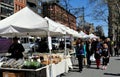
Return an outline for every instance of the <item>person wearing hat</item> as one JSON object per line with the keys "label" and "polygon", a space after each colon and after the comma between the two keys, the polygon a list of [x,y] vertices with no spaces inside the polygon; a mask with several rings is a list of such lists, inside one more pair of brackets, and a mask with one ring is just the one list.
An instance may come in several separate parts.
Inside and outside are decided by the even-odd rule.
{"label": "person wearing hat", "polygon": [[21,53],[25,51],[25,50],[23,46],[21,45],[23,44],[18,43],[18,39],[19,38],[15,37],[13,38],[13,42],[10,46],[8,50],[8,53],[12,53],[11,54],[10,58],[13,58],[18,59],[23,58],[23,53]]}

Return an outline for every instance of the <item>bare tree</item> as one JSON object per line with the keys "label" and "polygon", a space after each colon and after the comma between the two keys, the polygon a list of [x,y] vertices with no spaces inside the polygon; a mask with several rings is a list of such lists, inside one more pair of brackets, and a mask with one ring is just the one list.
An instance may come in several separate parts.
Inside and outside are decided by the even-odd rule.
{"label": "bare tree", "polygon": [[103,27],[99,25],[96,27],[96,31],[95,31],[97,36],[103,37],[104,35]]}
{"label": "bare tree", "polygon": [[[120,0],[113,0],[115,1],[111,0],[89,0],[90,4],[94,5],[92,4],[94,4],[95,7],[93,13],[94,13],[93,18],[96,20],[102,20],[106,22],[106,20],[109,26],[108,28],[109,32],[107,33],[109,33],[109,37],[113,40],[119,42],[120,40],[120,35],[119,37],[120,29]],[[109,16],[104,15],[106,14]],[[110,20],[107,20],[108,19]]]}
{"label": "bare tree", "polygon": [[77,19],[81,14],[82,10],[82,7],[79,7],[75,8],[70,4],[71,3],[69,2],[73,0],[59,0],[59,4],[69,12],[76,16]]}
{"label": "bare tree", "polygon": [[[112,32],[110,36],[113,37],[115,37],[115,41],[116,41],[118,45],[120,41],[120,35],[119,37],[120,31],[120,0],[116,0],[113,2],[110,0],[108,0],[109,8],[110,14],[111,12],[111,17],[109,17],[110,19],[110,25],[113,25],[111,26],[113,29],[112,28],[113,34]],[[110,28],[109,32],[111,32],[111,28]],[[119,44],[119,46],[120,46],[120,45]]]}
{"label": "bare tree", "polygon": [[61,0],[40,0],[43,2],[49,2],[47,3],[53,2],[57,2],[57,3]]}
{"label": "bare tree", "polygon": [[90,5],[93,5],[93,10],[92,15],[93,19],[98,21],[102,21],[106,23],[108,23],[108,5],[107,0],[89,0]]}
{"label": "bare tree", "polygon": [[[93,15],[92,16],[93,16],[93,19],[95,19],[95,20],[101,20],[105,22],[108,23],[108,16],[109,14],[108,14],[108,11],[113,11],[113,10],[111,10],[111,7],[108,6],[111,6],[111,2],[112,2],[112,6],[114,5],[115,6],[117,7],[114,9],[115,12],[117,11],[120,14],[120,6],[119,6],[119,3],[120,1],[119,0],[114,0],[113,2],[112,0],[89,0],[89,2],[91,5],[94,5]],[[115,10],[117,10],[115,11]]]}

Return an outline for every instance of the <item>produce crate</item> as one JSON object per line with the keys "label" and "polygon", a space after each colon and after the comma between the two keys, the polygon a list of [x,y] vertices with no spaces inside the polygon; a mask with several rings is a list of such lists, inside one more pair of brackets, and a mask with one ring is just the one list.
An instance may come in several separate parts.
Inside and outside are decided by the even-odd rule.
{"label": "produce crate", "polygon": [[16,73],[12,72],[3,72],[3,77],[25,77],[23,72],[18,72]]}

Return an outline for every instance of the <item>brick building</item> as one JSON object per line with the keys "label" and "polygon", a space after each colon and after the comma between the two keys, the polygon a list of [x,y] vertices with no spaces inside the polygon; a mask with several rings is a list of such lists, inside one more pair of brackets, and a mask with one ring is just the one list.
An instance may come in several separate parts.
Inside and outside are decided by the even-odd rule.
{"label": "brick building", "polygon": [[14,0],[14,12],[16,12],[20,10],[26,6],[29,6],[33,11],[37,12],[37,7],[36,9],[37,5],[37,1],[39,0]]}
{"label": "brick building", "polygon": [[47,16],[48,17],[54,20],[55,21],[65,25],[71,28],[72,29],[76,30],[76,17],[69,12],[67,11],[62,7],[56,3],[43,3],[43,17]]}
{"label": "brick building", "polygon": [[13,0],[0,0],[0,20],[1,20],[13,14],[14,12],[13,13],[14,7]]}
{"label": "brick building", "polygon": [[16,12],[25,7],[26,5],[26,0],[14,0],[14,12]]}
{"label": "brick building", "polygon": [[[76,17],[69,12],[67,11],[62,7],[56,3],[47,3],[43,2],[42,4],[41,0],[0,0],[0,1],[7,2],[11,1],[12,6],[9,7],[12,7],[12,14],[15,13],[20,10],[26,6],[28,6],[34,11],[40,15],[44,17],[46,17],[46,16],[52,19],[57,22],[61,22],[60,23],[65,25],[75,30],[76,30]],[[8,10],[7,13],[10,13]],[[2,17],[1,19],[3,19]]]}
{"label": "brick building", "polygon": [[15,13],[20,10],[26,6],[28,6],[33,10],[36,12],[37,12],[37,5],[38,7],[37,3],[39,2],[36,2],[40,0],[0,0],[0,20],[1,20]]}

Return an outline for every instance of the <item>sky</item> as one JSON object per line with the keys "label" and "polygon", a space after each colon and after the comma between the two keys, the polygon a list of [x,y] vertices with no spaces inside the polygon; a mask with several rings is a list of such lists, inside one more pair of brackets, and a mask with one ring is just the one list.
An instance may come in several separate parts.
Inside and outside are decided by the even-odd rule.
{"label": "sky", "polygon": [[92,8],[91,4],[90,6],[88,0],[70,0],[70,4],[73,8],[84,7],[85,7],[85,20],[86,22],[93,23],[95,27],[99,25],[102,25],[104,32],[105,36],[108,36],[108,30],[107,23],[102,22],[104,21],[99,21],[93,20],[93,18],[89,16],[86,16],[87,15],[91,13],[92,13],[93,8]]}

